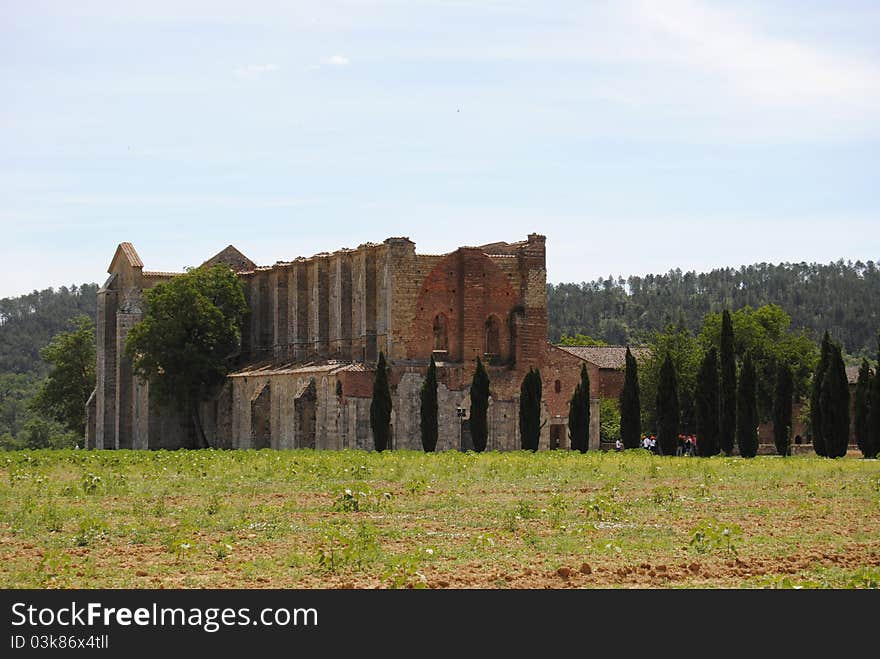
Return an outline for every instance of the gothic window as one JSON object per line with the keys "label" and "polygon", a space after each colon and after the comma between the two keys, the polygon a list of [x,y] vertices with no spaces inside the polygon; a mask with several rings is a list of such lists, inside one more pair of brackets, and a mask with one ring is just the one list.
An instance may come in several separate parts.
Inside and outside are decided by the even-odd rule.
{"label": "gothic window", "polygon": [[485,353],[491,355],[499,355],[501,351],[500,348],[500,322],[497,316],[491,314],[486,321],[486,346]]}
{"label": "gothic window", "polygon": [[443,312],[434,317],[433,328],[433,336],[434,342],[433,349],[436,351],[448,351],[448,334],[447,319]]}

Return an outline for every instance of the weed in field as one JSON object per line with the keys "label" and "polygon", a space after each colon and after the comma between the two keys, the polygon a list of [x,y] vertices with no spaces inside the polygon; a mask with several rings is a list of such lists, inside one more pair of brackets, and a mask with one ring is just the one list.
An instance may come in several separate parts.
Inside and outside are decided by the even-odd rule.
{"label": "weed in field", "polygon": [[84,493],[88,495],[92,495],[97,493],[103,488],[103,482],[101,477],[93,473],[85,473],[81,479],[81,487]]}
{"label": "weed in field", "polygon": [[346,488],[340,496],[334,502],[332,510],[342,512],[359,512],[364,511],[379,512],[388,511],[392,497],[390,492],[375,493],[371,490],[364,491],[350,488]]}
{"label": "weed in field", "polygon": [[356,528],[327,526],[324,531],[323,536],[315,550],[315,560],[319,569],[325,572],[337,572],[346,567],[351,567],[361,570],[378,560],[381,554],[381,548],[378,538],[378,534],[374,525],[362,522]]}
{"label": "weed in field", "polygon": [[61,512],[56,506],[51,503],[47,503],[42,506],[41,511],[41,524],[46,530],[52,533],[63,531],[63,517]]}
{"label": "weed in field", "polygon": [[205,512],[210,516],[216,515],[220,510],[222,506],[222,501],[220,497],[217,493],[213,493],[210,497],[206,506]]}
{"label": "weed in field", "polygon": [[408,554],[392,556],[387,562],[382,577],[391,588],[398,589],[404,588],[411,589],[427,589],[427,580],[421,569],[421,556]]}
{"label": "weed in field", "polygon": [[724,525],[719,523],[717,519],[712,518],[701,521],[693,531],[690,547],[697,553],[704,554],[716,551],[732,555],[737,553],[736,544],[742,536],[742,529],[737,525],[728,524]]}
{"label": "weed in field", "polygon": [[552,529],[565,529],[563,522],[568,508],[568,503],[564,495],[555,491],[551,496],[549,504],[548,522]]}
{"label": "weed in field", "polygon": [[227,542],[220,542],[215,544],[214,549],[214,556],[216,560],[221,561],[227,558],[232,554],[233,546]]}
{"label": "weed in field", "polygon": [[77,531],[73,539],[76,546],[81,547],[93,546],[97,541],[103,540],[107,534],[107,528],[104,523],[91,517],[86,517],[81,520]]}
{"label": "weed in field", "polygon": [[673,488],[668,486],[658,486],[653,489],[651,493],[651,501],[655,504],[659,505],[667,503],[673,503],[675,500],[675,493]]}

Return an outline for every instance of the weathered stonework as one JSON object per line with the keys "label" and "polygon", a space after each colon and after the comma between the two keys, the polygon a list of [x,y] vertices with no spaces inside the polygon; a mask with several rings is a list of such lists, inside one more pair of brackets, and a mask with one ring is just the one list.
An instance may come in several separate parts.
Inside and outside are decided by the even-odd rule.
{"label": "weathered stonework", "polygon": [[[205,264],[224,263],[240,276],[250,312],[242,332],[242,345],[237,367],[215,398],[201,406],[201,423],[211,445],[220,448],[309,448],[322,449],[373,448],[368,414],[378,352],[387,355],[392,396],[392,448],[420,450],[419,391],[432,355],[438,365],[439,451],[471,448],[469,426],[469,387],[478,357],[485,363],[490,380],[488,450],[519,449],[518,407],[520,384],[529,368],[539,368],[545,383],[540,448],[568,448],[567,406],[584,362],[595,373],[592,441],[598,447],[598,398],[601,386],[598,367],[547,343],[545,236],[530,234],[526,241],[460,248],[445,255],[419,255],[409,238],[390,239],[259,268],[231,245]],[[141,292],[176,274],[147,272],[131,244],[120,244],[98,301],[98,384],[89,409],[89,446],[100,448],[170,448],[195,446],[192,421],[161,407],[149,394],[149,385],[135,376],[124,353],[125,336],[142,316]]]}

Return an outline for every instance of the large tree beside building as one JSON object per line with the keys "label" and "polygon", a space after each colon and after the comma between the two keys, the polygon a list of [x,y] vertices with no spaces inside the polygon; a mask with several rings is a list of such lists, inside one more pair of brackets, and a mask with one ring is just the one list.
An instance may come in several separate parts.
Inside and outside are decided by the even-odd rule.
{"label": "large tree beside building", "polygon": [[34,410],[60,423],[69,430],[80,435],[84,435],[85,419],[85,405],[95,386],[96,349],[94,324],[88,316],[80,316],[73,321],[74,326],[71,331],[60,332],[40,352],[43,359],[51,367],[48,375],[41,385],[31,404]]}
{"label": "large tree beside building", "polygon": [[680,413],[677,376],[675,366],[670,355],[667,355],[660,370],[656,399],[657,441],[661,454],[666,455],[675,455],[677,446],[680,422]]}
{"label": "large tree beside building", "polygon": [[432,354],[425,378],[420,390],[420,431],[423,448],[427,452],[433,452],[436,448],[438,437],[438,411],[436,365]]}
{"label": "large tree beside building", "polygon": [[582,364],[580,380],[576,386],[569,404],[568,425],[571,445],[572,449],[585,453],[589,447],[590,403],[590,379],[586,364]]}
{"label": "large tree beside building", "polygon": [[145,307],[143,319],[132,328],[126,340],[126,353],[132,358],[134,371],[149,381],[151,395],[155,394],[160,402],[176,404],[182,413],[190,416],[199,446],[208,446],[199,414],[200,403],[211,398],[224,381],[240,350],[242,322],[248,311],[240,279],[224,264],[207,268],[196,268],[145,291],[143,297]]}
{"label": "large tree beside building", "polygon": [[736,439],[740,454],[744,457],[756,457],[759,442],[758,433],[759,418],[757,409],[756,388],[756,375],[753,360],[750,352],[747,352],[742,362],[737,391],[737,414]]}
{"label": "large tree beside building", "polygon": [[392,402],[388,377],[388,370],[384,352],[380,351],[374,379],[370,409],[370,424],[373,435],[375,449],[380,452],[388,448],[390,444],[391,434],[391,429],[390,425],[392,408]]}
{"label": "large tree beside building", "polygon": [[810,397],[810,412],[809,416],[811,437],[814,450],[817,455],[826,456],[826,445],[823,435],[822,408],[820,402],[823,380],[830,363],[832,348],[830,336],[826,330],[821,343],[820,358],[813,376]]}
{"label": "large tree beside building", "polygon": [[790,449],[792,426],[793,380],[791,370],[786,363],[780,362],[777,368],[775,387],[773,418],[774,441],[778,455],[786,456],[790,454]]}
{"label": "large tree beside building", "polygon": [[638,448],[640,444],[641,426],[641,410],[640,393],[637,362],[627,346],[625,357],[625,369],[624,382],[619,399],[619,406],[621,419],[620,426],[621,439],[624,449],[630,449]]}
{"label": "large tree beside building", "polygon": [[490,391],[490,380],[482,362],[478,356],[470,391],[470,399],[471,403],[469,427],[475,452],[481,452],[486,449],[488,438],[488,406]]}
{"label": "large tree beside building", "polygon": [[521,441],[521,448],[525,450],[538,451],[539,445],[541,424],[540,419],[541,414],[542,386],[540,371],[530,367],[529,372],[525,375],[521,385],[519,407],[519,417]]}
{"label": "large tree beside building", "polygon": [[827,457],[835,458],[845,456],[847,452],[850,430],[850,398],[849,389],[841,347],[836,344],[832,344],[828,365],[822,381],[820,396],[822,434],[825,444],[825,453]]}
{"label": "large tree beside building", "polygon": [[720,338],[720,388],[719,411],[719,441],[722,451],[727,455],[733,454],[736,423],[736,362],[733,327],[729,311],[725,309],[722,315],[722,324]]}
{"label": "large tree beside building", "polygon": [[718,354],[717,350],[713,345],[706,353],[703,358],[698,376],[695,394],[695,417],[697,449],[700,456],[707,457],[717,454],[720,450],[719,441],[719,393]]}
{"label": "large tree beside building", "polygon": [[876,456],[877,450],[871,438],[869,424],[871,387],[874,374],[867,359],[863,359],[859,371],[858,378],[854,394],[854,416],[853,420],[855,440],[860,450],[865,458],[872,458]]}

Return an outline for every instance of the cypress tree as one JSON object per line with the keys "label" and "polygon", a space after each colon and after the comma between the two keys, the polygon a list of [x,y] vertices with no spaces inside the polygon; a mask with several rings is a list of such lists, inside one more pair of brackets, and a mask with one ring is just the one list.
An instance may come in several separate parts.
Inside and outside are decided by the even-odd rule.
{"label": "cypress tree", "polygon": [[713,345],[703,358],[698,376],[695,394],[695,416],[697,447],[700,456],[705,457],[716,455],[719,451],[719,421],[720,417],[719,402],[718,352]]}
{"label": "cypress tree", "polygon": [[880,453],[880,339],[878,339],[878,363],[875,369],[870,388],[868,400],[868,436],[870,444],[870,449],[876,457]]}
{"label": "cypress tree", "polygon": [[720,389],[720,401],[719,440],[720,446],[726,455],[732,455],[733,451],[736,422],[736,363],[733,328],[730,313],[725,308],[722,318],[722,327],[720,343],[720,370],[721,374]]}
{"label": "cypress tree", "polygon": [[778,455],[790,456],[790,444],[792,427],[793,377],[791,370],[787,364],[780,362],[777,367],[776,382],[773,407],[773,423],[774,441]]}
{"label": "cypress tree", "polygon": [[831,349],[830,335],[826,330],[821,343],[820,359],[813,377],[810,400],[810,428],[813,447],[816,454],[822,456],[826,456],[826,445],[822,434],[823,430],[820,401],[823,379],[829,364]]}
{"label": "cypress tree", "polygon": [[376,450],[380,452],[388,448],[390,440],[390,424],[392,404],[388,380],[387,367],[384,353],[380,351],[373,387],[370,411],[370,422]]}
{"label": "cypress tree", "polygon": [[521,440],[521,447],[525,450],[537,451],[539,446],[540,430],[540,420],[542,389],[539,371],[535,370],[530,367],[529,371],[525,376],[521,385],[519,412],[519,416]]}
{"label": "cypress tree", "polygon": [[876,450],[869,432],[869,401],[873,376],[873,372],[867,360],[863,359],[859,372],[855,393],[854,410],[854,432],[857,445],[865,458],[872,458],[876,456]]}
{"label": "cypress tree", "polygon": [[822,432],[827,457],[835,458],[845,456],[848,448],[850,425],[850,396],[841,347],[834,343],[831,350],[828,367],[823,378],[820,397]]}
{"label": "cypress tree", "polygon": [[470,390],[471,410],[471,416],[469,425],[475,452],[481,452],[486,449],[488,436],[488,426],[487,419],[490,382],[486,371],[479,357],[478,358]]}
{"label": "cypress tree", "polygon": [[625,378],[619,401],[619,405],[621,417],[621,439],[625,449],[638,448],[640,444],[641,424],[640,392],[639,387],[637,363],[628,346],[625,358]]}
{"label": "cypress tree", "polygon": [[420,390],[420,423],[421,439],[423,447],[426,452],[431,452],[435,450],[438,438],[438,411],[436,365],[432,354],[425,379]]}
{"label": "cypress tree", "polygon": [[757,428],[759,421],[757,409],[756,388],[756,376],[751,354],[747,352],[743,360],[737,391],[737,430],[736,437],[740,455],[744,457],[753,457],[757,454],[758,446],[758,439]]}
{"label": "cypress tree", "polygon": [[677,445],[680,422],[680,414],[677,379],[675,368],[671,356],[667,354],[660,368],[656,404],[657,430],[657,444],[662,455],[675,455]]}
{"label": "cypress tree", "polygon": [[585,453],[589,447],[590,403],[590,384],[589,375],[585,364],[582,364],[581,375],[581,380],[576,386],[569,404],[569,433],[572,449]]}

